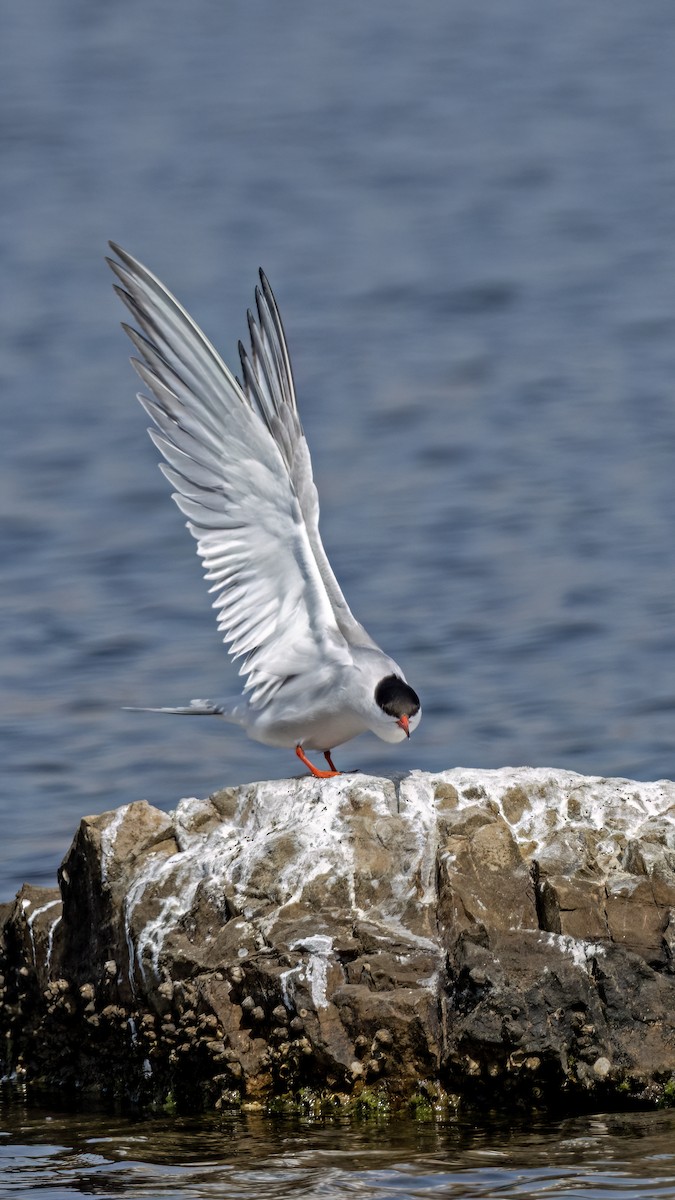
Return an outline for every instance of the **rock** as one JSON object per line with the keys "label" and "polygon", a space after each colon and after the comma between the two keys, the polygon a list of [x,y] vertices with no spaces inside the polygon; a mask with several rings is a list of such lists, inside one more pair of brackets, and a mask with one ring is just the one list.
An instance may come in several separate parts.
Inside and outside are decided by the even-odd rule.
{"label": "rock", "polygon": [[50,1087],[69,1087],[156,1101],[170,1096],[184,1107],[267,1102],[277,1096],[328,1095],[357,1100],[374,1088],[391,1103],[448,1093],[482,1105],[504,1099],[547,1106],[655,1102],[672,1094],[675,1072],[675,784],[605,780],[545,769],[412,773],[398,781],[348,776],[322,781],[306,778],[228,788],[205,800],[183,800],[171,816],[140,802],[82,821],[59,872],[59,889],[22,888],[14,904],[1,908],[0,1023],[6,1049],[2,1074]]}

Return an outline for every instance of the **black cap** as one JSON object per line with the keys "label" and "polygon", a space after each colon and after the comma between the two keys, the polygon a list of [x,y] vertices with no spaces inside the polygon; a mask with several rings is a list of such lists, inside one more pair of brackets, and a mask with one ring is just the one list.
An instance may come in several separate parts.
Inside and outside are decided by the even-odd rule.
{"label": "black cap", "polygon": [[403,680],[399,676],[392,674],[382,679],[378,684],[375,690],[375,699],[380,708],[389,715],[398,719],[404,716],[412,717],[419,711],[420,701],[414,690]]}

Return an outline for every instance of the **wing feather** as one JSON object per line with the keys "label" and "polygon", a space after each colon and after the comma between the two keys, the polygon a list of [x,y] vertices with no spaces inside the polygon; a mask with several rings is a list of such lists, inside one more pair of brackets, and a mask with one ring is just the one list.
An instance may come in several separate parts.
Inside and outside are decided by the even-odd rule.
{"label": "wing feather", "polygon": [[313,554],[340,630],[349,644],[379,648],[351,612],[330,565],[319,533],[319,506],[317,490],[314,484],[310,454],[298,413],[291,363],[279,310],[267,278],[261,269],[259,286],[256,290],[257,321],[250,311],[248,317],[251,344],[250,355],[240,343],[239,348],[243,378],[243,389],[252,407],[264,416],[286,465],[301,508]]}
{"label": "wing feather", "polygon": [[160,466],[175,489],[173,499],[188,519],[188,527],[196,539],[223,637],[233,658],[244,658],[239,673],[248,677],[244,689],[252,706],[261,707],[273,696],[286,678],[329,662],[347,663],[350,655],[314,553],[292,468],[292,444],[274,431],[285,415],[279,404],[296,413],[292,379],[284,341],[279,342],[271,310],[260,315],[265,293],[257,293],[259,324],[253,323],[251,364],[244,368],[245,383],[243,389],[196,324],[156,277],[130,255],[111,243],[118,260],[107,260],[122,286],[115,287],[141,331],[124,326],[139,356],[131,361],[151,395],[138,397],[156,427],[148,432],[166,462]]}

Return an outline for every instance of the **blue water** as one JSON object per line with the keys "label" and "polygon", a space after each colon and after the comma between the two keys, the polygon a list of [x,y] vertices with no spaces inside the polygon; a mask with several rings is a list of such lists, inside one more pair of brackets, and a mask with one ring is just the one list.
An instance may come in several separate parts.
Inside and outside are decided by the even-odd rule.
{"label": "blue water", "polygon": [[[234,680],[215,630],[194,549],[154,462],[102,254],[112,236],[164,277],[232,362],[259,265],[265,266],[282,306],[322,501],[324,541],[354,611],[400,662],[425,703],[424,721],[409,745],[391,748],[366,737],[341,749],[339,763],[373,771],[528,763],[650,779],[674,774],[675,691],[675,11],[671,0],[542,3],[538,0],[400,0],[395,4],[196,0],[189,4],[22,0],[4,10],[0,57],[0,543],[1,899],[25,881],[50,883],[80,816],[142,797],[165,807],[225,784],[295,772],[293,756],[250,744],[237,729],[122,712],[123,704],[170,704],[227,691]],[[500,1158],[456,1183],[424,1170],[414,1185],[393,1151],[374,1184],[361,1160],[340,1168],[343,1194],[545,1195],[675,1195],[672,1160],[664,1193],[643,1163],[644,1191],[601,1165],[599,1177],[508,1175]],[[104,1125],[96,1126],[92,1161],[75,1156],[65,1189],[150,1195],[112,1164],[110,1182],[96,1181]],[[22,1195],[34,1141],[10,1122],[11,1194]],[[61,1195],[57,1165],[48,1155],[39,1163],[45,1199]]]}
{"label": "blue water", "polygon": [[672,776],[675,697],[675,13],[670,0],[590,5],[572,0],[555,11],[535,0],[434,0],[384,5],[198,1],[170,11],[156,0],[93,7],[73,0],[23,0],[4,16],[0,69],[0,314],[2,679],[0,685],[3,847],[0,896],[9,896],[22,881],[49,882],[80,815],[141,797],[161,805],[226,784],[294,772],[293,756],[246,742],[239,730],[121,712],[123,704],[173,703],[227,691],[234,677],[218,638],[192,543],[155,464],[102,254],[112,235],[165,278],[232,361],[259,265],[263,263],[282,305],[322,501],[324,541],[354,611],[401,663],[424,701],[425,720],[409,746],[390,748],[368,736],[342,749],[339,762],[371,771],[528,763],[647,778]]}
{"label": "blue water", "polygon": [[157,0],[93,6],[73,0],[24,0],[5,14],[0,55],[0,456],[2,862],[0,896],[8,897],[23,880],[50,882],[79,817],[141,796],[165,807],[220,785],[295,772],[293,756],[258,746],[217,722],[185,722],[122,712],[122,704],[170,704],[227,691],[234,677],[219,642],[194,548],[155,464],[102,254],[111,235],[163,275],[232,361],[260,263],[273,281],[284,314],[322,502],[324,541],[354,611],[401,663],[424,701],[425,719],[409,746],[390,748],[368,736],[342,749],[339,763],[372,771],[527,763],[646,778],[672,776],[675,699],[675,13],[670,0],[592,5],[572,0],[553,10],[535,0],[436,0],[368,5],[201,1],[169,9]]}

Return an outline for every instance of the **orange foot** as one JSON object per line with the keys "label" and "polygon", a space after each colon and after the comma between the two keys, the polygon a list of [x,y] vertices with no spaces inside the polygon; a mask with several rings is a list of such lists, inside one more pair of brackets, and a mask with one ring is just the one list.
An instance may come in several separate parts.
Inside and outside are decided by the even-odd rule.
{"label": "orange foot", "polygon": [[330,778],[340,774],[335,768],[332,762],[329,751],[324,752],[326,758],[332,770],[327,771],[323,771],[314,766],[306,756],[301,746],[297,744],[296,749],[296,755],[310,771],[313,776],[319,778]]}

